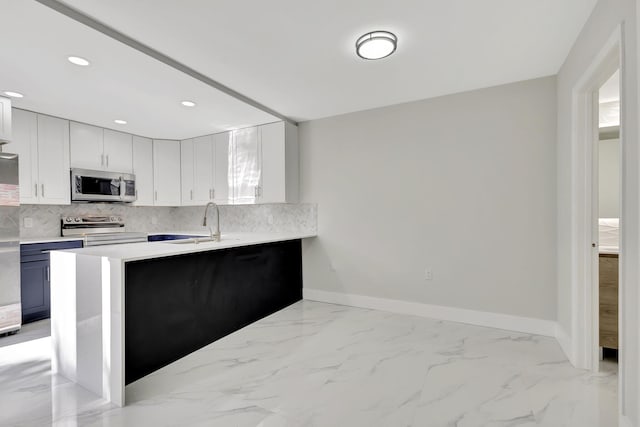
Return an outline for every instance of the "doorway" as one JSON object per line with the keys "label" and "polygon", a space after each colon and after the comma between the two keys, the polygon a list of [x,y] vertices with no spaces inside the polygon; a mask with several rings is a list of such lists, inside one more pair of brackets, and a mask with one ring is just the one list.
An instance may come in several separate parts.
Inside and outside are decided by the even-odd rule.
{"label": "doorway", "polygon": [[[620,82],[624,82],[625,70],[622,58],[622,28],[618,27],[614,32],[579,80],[573,90],[572,123],[572,163],[571,206],[573,223],[571,233],[572,237],[571,286],[572,290],[571,307],[572,317],[570,358],[576,367],[597,371],[600,363],[599,327],[599,224],[600,210],[598,202],[599,190],[598,172],[599,166],[598,160],[600,136],[599,115],[600,88],[619,70]],[[620,150],[624,153],[624,114],[620,114]],[[619,226],[619,235],[624,239],[624,220],[620,214]],[[621,112],[624,108],[624,87],[619,87]],[[624,283],[620,282],[619,300],[623,298]],[[621,348],[621,360],[620,367],[624,367],[624,348]],[[619,319],[623,318],[622,313],[624,309],[619,303]],[[618,327],[620,331],[624,328],[624,324],[619,322]]]}
{"label": "doorway", "polygon": [[594,202],[598,208],[597,222],[597,239],[598,258],[597,265],[598,293],[598,345],[600,356],[599,368],[609,371],[617,370],[619,343],[619,270],[620,234],[621,186],[620,113],[620,72],[619,67],[598,90],[598,140],[594,155],[597,160],[594,164],[594,192]]}

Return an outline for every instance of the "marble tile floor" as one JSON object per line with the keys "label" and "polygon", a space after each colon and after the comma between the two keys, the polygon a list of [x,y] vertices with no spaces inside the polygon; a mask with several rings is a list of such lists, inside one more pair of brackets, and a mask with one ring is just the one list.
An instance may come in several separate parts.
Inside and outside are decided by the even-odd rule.
{"label": "marble tile floor", "polygon": [[0,426],[185,426],[264,427],[453,426],[563,426],[617,426],[617,376],[614,368],[605,369],[596,374],[572,368],[554,339],[487,328],[335,305],[303,301],[236,332],[128,386],[126,407],[118,408],[106,403],[82,388],[50,373],[50,339],[45,337],[0,348]]}

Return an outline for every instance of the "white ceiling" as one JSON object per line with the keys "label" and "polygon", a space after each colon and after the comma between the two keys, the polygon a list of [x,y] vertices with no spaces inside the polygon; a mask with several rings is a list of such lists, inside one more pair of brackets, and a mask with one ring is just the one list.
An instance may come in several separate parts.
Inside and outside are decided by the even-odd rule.
{"label": "white ceiling", "polygon": [[[31,0],[0,0],[3,21],[0,27],[0,86],[0,92],[8,90],[24,93],[25,98],[12,100],[17,107],[149,137],[179,139],[218,132],[229,129],[276,121],[278,119],[243,103],[110,38]],[[66,60],[69,54],[85,57],[91,61],[90,67],[75,67]],[[186,99],[198,103],[197,108],[184,108],[179,102]],[[113,119],[123,119],[129,121],[125,126],[114,124]]]}
{"label": "white ceiling", "polygon": [[[592,10],[597,0],[393,0],[331,0],[319,1],[277,0],[252,2],[197,0],[64,0],[68,4],[273,109],[297,120],[306,120],[556,74]],[[358,36],[373,30],[389,30],[397,34],[399,41],[397,53],[383,60],[372,62],[359,59],[354,52],[354,43]]]}

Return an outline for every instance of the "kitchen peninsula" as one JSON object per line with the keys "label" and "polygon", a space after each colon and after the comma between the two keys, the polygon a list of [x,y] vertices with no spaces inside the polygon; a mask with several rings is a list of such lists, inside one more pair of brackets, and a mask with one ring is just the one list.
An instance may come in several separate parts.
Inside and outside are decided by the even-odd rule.
{"label": "kitchen peninsula", "polygon": [[52,364],[53,370],[119,406],[125,406],[127,385],[243,327],[302,299],[301,240],[315,234],[293,233],[239,233],[223,235],[221,242],[154,242],[84,248],[51,253],[51,308],[53,352]]}

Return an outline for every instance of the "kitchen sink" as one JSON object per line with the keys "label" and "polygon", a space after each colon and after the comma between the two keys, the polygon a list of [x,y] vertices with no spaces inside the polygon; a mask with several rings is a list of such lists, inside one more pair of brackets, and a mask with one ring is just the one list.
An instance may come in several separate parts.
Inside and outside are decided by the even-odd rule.
{"label": "kitchen sink", "polygon": [[[199,237],[195,238],[165,241],[164,243],[177,244],[196,244],[203,243],[218,242],[209,237]],[[237,238],[226,238],[224,237],[220,240],[224,242],[229,241],[240,240]]]}
{"label": "kitchen sink", "polygon": [[195,238],[183,239],[166,241],[166,243],[177,244],[195,244],[209,242],[214,242],[213,238],[207,237],[198,237],[200,238]]}

